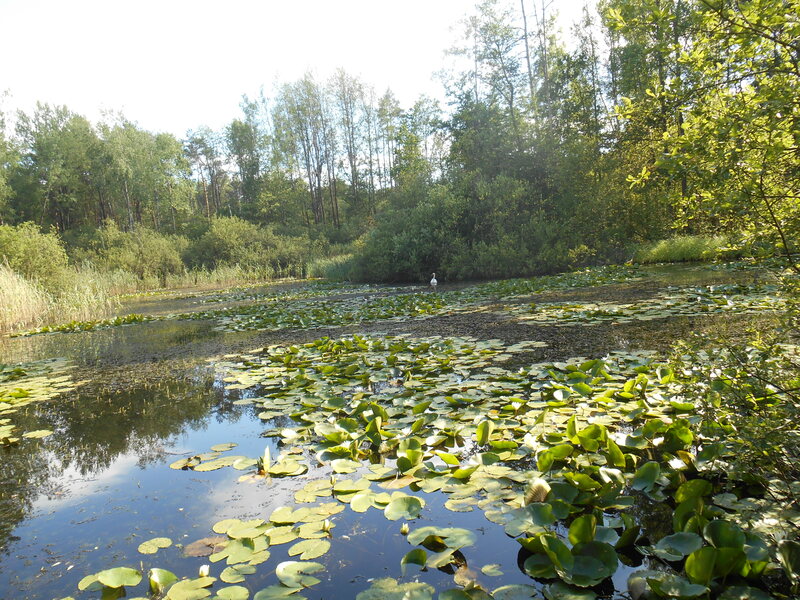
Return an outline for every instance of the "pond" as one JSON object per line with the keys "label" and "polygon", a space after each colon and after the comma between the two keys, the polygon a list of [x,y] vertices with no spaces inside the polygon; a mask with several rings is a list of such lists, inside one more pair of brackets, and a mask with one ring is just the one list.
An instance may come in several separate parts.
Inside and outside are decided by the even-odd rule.
{"label": "pond", "polygon": [[[674,341],[695,332],[770,320],[781,306],[766,272],[691,266],[597,271],[569,276],[427,289],[302,283],[205,293],[158,295],[127,300],[119,314],[145,314],[144,322],[114,327],[95,324],[81,332],[43,334],[0,340],[0,363],[23,367],[0,372],[0,390],[25,390],[0,413],[6,428],[0,466],[0,598],[118,597],[126,588],[99,584],[126,581],[128,596],[146,596],[149,569],[164,569],[191,582],[172,586],[170,598],[362,598],[443,597],[492,597],[625,598],[630,573],[645,567],[665,571],[664,563],[618,543],[633,526],[620,518],[626,511],[634,516],[642,545],[672,534],[672,512],[659,515],[659,490],[638,462],[627,475],[626,458],[611,437],[636,435],[636,421],[609,434],[632,407],[610,402],[600,410],[593,399],[608,385],[608,400],[621,392],[626,380],[657,366]],[[603,491],[575,476],[572,490],[554,484],[542,497],[523,498],[563,461],[589,462],[596,441],[603,445],[610,484]],[[540,540],[569,539],[576,562],[593,555],[588,574],[544,558]],[[567,455],[564,443],[541,429],[566,427],[577,444]],[[621,553],[603,564],[605,548],[615,545]],[[131,572],[108,572],[124,566],[144,574],[141,584]],[[590,507],[579,518],[567,505]],[[581,505],[578,493],[598,497]],[[665,427],[661,437],[681,434]],[[93,585],[91,575],[108,573]]]}

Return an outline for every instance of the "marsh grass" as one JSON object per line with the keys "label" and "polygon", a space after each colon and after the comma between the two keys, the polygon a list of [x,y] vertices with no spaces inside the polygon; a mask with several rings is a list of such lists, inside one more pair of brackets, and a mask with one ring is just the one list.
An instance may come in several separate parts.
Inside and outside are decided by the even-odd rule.
{"label": "marsh grass", "polygon": [[108,293],[102,283],[79,271],[63,272],[51,290],[47,290],[40,284],[29,280],[17,273],[5,264],[0,264],[0,332],[4,333],[37,327],[50,323],[93,318],[107,315],[117,303]]}
{"label": "marsh grass", "polygon": [[644,244],[638,248],[634,256],[634,261],[640,263],[682,262],[701,261],[710,261],[722,258],[729,259],[741,257],[744,252],[733,244],[734,240],[730,236],[722,235],[684,235]]}
{"label": "marsh grass", "polygon": [[342,255],[316,259],[309,264],[308,271],[308,276],[314,278],[325,278],[334,281],[351,281],[356,278],[356,262],[352,254],[344,254]]}
{"label": "marsh grass", "polygon": [[40,288],[12,270],[8,265],[0,263],[0,332],[7,332],[19,328],[35,326],[40,323],[43,315],[47,313],[49,302],[48,295]]}

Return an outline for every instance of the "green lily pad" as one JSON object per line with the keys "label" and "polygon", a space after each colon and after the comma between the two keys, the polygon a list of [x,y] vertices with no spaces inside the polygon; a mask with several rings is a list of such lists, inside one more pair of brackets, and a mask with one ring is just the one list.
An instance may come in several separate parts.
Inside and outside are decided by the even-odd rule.
{"label": "green lily pad", "polygon": [[167,596],[168,600],[201,600],[211,595],[211,592],[207,588],[215,582],[217,578],[209,577],[201,577],[194,579],[180,580],[169,589]]}
{"label": "green lily pad", "polygon": [[650,461],[641,466],[635,473],[631,486],[634,489],[642,491],[648,491],[652,489],[661,472],[660,464],[654,461]]}
{"label": "green lily pad", "polygon": [[256,572],[256,567],[249,565],[233,565],[224,569],[220,575],[220,580],[230,584],[239,583],[245,580],[245,576]]}
{"label": "green lily pad", "polygon": [[544,595],[547,600],[595,600],[597,597],[593,591],[589,590],[579,589],[561,582],[556,582],[544,588]]}
{"label": "green lily pad", "polygon": [[152,568],[148,574],[149,588],[152,594],[158,594],[162,593],[173,584],[178,581],[178,577],[170,571],[159,568]]}
{"label": "green lily pad", "polygon": [[668,597],[677,598],[681,600],[687,600],[707,594],[709,590],[706,586],[697,584],[692,584],[684,578],[677,575],[661,573],[657,576],[651,577],[647,577],[646,581],[655,592],[663,597]]}
{"label": "green lily pad", "polygon": [[[469,530],[461,528],[441,528],[433,526],[426,526],[414,530],[409,533],[407,537],[408,542],[414,545],[422,544],[432,550],[437,551],[444,547],[454,550],[460,549],[464,547],[474,545],[477,539],[475,533]],[[439,549],[435,545],[437,543],[441,546]]]}
{"label": "green lily pad", "polygon": [[133,586],[138,585],[142,578],[142,573],[135,569],[124,567],[119,567],[106,570],[97,573],[97,579],[102,585],[113,588],[117,588],[125,586]]}
{"label": "green lily pad", "polygon": [[494,600],[529,600],[537,595],[537,589],[535,586],[524,584],[513,584],[511,585],[504,585],[492,591],[491,595]]}
{"label": "green lily pad", "polygon": [[697,534],[689,532],[680,532],[675,534],[664,537],[655,545],[653,550],[655,555],[665,560],[674,561],[678,561],[698,550],[703,546],[703,539]]}
{"label": "green lily pad", "polygon": [[214,445],[210,449],[215,452],[224,452],[235,448],[238,444],[231,442],[227,443],[223,443]]}
{"label": "green lily pad", "polygon": [[414,564],[419,566],[420,568],[424,568],[427,562],[427,552],[421,548],[415,548],[405,554],[401,560],[401,571],[404,577],[406,574],[406,568],[408,564]]}
{"label": "green lily pad", "polygon": [[248,589],[242,586],[227,586],[216,591],[216,597],[217,597],[223,600],[247,600],[250,594]]}
{"label": "green lily pad", "polygon": [[288,549],[288,556],[298,556],[302,560],[310,560],[323,555],[330,549],[331,545],[328,540],[320,539],[308,539],[295,544]]}
{"label": "green lily pad", "polygon": [[172,545],[172,541],[170,538],[162,537],[157,537],[144,542],[138,546],[138,551],[143,554],[155,554],[160,549],[167,548]]}
{"label": "green lily pad", "polygon": [[744,531],[737,524],[724,520],[718,519],[710,522],[706,525],[703,531],[703,535],[707,541],[717,548],[726,548],[743,549],[746,539]]}
{"label": "green lily pad", "polygon": [[410,520],[417,518],[421,512],[425,501],[415,496],[403,496],[395,498],[388,504],[384,510],[384,514],[387,519],[394,521],[401,519]]}
{"label": "green lily pad", "polygon": [[294,600],[307,600],[306,597],[299,595],[298,592],[300,588],[291,588],[279,585],[272,585],[259,591],[254,595],[252,600],[271,600],[287,598],[291,597]]}
{"label": "green lily pad", "polygon": [[374,581],[369,589],[362,591],[356,596],[356,600],[433,600],[433,596],[435,589],[426,583],[416,582],[410,582],[401,584],[396,580],[392,578],[385,578]]}
{"label": "green lily pad", "polygon": [[324,571],[325,567],[321,564],[316,562],[285,561],[277,565],[276,574],[279,580],[286,586],[292,588],[296,588],[309,587],[317,584],[321,581],[310,574]]}

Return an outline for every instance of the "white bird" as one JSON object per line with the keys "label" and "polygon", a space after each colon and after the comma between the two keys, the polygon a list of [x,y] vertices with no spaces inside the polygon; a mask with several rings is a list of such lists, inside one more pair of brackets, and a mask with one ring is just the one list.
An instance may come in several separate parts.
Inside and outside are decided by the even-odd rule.
{"label": "white bird", "polygon": [[431,278],[430,284],[433,290],[435,291],[438,283],[436,278],[436,274],[434,272],[432,275],[432,280]]}

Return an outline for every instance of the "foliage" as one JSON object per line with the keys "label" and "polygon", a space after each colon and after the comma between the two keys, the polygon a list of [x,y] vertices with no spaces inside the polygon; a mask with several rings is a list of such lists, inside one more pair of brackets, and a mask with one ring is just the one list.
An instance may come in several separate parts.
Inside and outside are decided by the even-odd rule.
{"label": "foliage", "polygon": [[12,269],[27,279],[37,281],[46,284],[51,284],[59,280],[67,266],[68,259],[62,243],[58,236],[53,233],[42,233],[39,227],[33,223],[27,222],[17,226],[5,225],[0,225],[0,262],[4,262]]}
{"label": "foliage", "polygon": [[194,266],[210,268],[238,265],[245,269],[261,273],[264,279],[275,277],[304,277],[306,267],[305,263],[310,249],[309,240],[285,238],[274,234],[270,229],[262,228],[237,217],[219,217],[211,220],[208,230],[187,249],[188,262]]}
{"label": "foliage", "polygon": [[642,245],[636,251],[634,258],[635,262],[644,263],[699,261],[737,258],[742,255],[743,250],[736,245],[729,236],[679,236]]}

